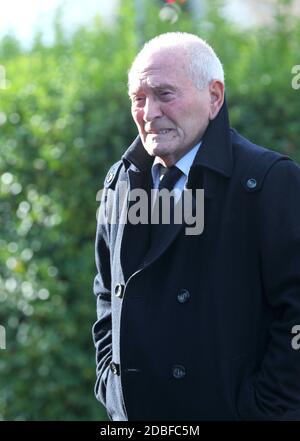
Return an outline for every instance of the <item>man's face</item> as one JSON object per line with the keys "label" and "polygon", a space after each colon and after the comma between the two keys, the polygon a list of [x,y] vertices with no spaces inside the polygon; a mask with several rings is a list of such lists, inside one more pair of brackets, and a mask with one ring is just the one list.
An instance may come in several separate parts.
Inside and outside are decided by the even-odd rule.
{"label": "man's face", "polygon": [[207,127],[210,117],[210,108],[211,96],[208,86],[200,92],[196,87],[186,72],[187,56],[182,52],[174,53],[159,51],[146,58],[139,66],[130,85],[129,95],[132,103],[131,112],[138,129],[143,144],[148,153],[153,156],[159,156],[167,166],[173,165],[201,139]]}

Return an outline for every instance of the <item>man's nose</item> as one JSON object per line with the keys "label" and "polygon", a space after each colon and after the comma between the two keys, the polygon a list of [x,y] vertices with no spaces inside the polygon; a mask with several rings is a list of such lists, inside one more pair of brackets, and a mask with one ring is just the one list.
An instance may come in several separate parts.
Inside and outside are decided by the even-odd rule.
{"label": "man's nose", "polygon": [[154,120],[156,118],[162,116],[162,112],[160,106],[160,101],[154,98],[146,98],[145,105],[143,110],[144,114],[143,113],[143,118],[145,122],[150,122]]}

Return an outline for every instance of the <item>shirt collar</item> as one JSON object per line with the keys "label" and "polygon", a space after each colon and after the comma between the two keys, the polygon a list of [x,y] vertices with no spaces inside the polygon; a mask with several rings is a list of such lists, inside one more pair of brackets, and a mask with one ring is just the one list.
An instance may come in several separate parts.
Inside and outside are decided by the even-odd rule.
{"label": "shirt collar", "polygon": [[[200,141],[197,145],[190,150],[181,158],[176,162],[175,166],[180,169],[185,176],[188,177],[189,171],[197,153],[202,141]],[[154,182],[156,178],[159,175],[161,163],[160,158],[156,156],[153,163],[151,173],[152,171],[152,176]]]}
{"label": "shirt collar", "polygon": [[177,168],[179,168],[187,177],[190,169],[199,148],[200,148],[202,140],[197,145],[188,152],[175,164]]}

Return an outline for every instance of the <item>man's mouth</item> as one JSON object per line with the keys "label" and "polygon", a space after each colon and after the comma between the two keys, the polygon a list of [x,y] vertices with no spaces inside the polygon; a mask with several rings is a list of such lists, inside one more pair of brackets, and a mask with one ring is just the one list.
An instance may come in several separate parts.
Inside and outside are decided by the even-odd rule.
{"label": "man's mouth", "polygon": [[168,133],[173,129],[159,129],[161,130],[151,131],[147,132],[147,135],[158,135],[163,134],[163,135]]}

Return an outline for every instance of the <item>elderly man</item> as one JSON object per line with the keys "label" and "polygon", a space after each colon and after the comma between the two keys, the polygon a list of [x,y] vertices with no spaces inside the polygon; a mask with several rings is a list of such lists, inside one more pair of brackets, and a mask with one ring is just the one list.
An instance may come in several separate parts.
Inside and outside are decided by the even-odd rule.
{"label": "elderly man", "polygon": [[[94,291],[97,298],[97,320],[93,328],[97,365],[96,397],[105,405],[110,420],[300,420],[300,352],[299,348],[300,306],[300,175],[298,166],[289,158],[251,143],[229,127],[226,105],[224,101],[224,73],[219,59],[211,47],[197,36],[183,33],[167,33],[156,37],[145,45],[134,61],[129,73],[129,91],[132,115],[140,134],[106,176],[98,220],[96,244],[97,273],[94,284]],[[171,214],[188,191],[192,194],[192,215],[204,216],[204,227],[197,234],[187,233],[185,220],[163,224],[158,210],[159,220],[157,225],[152,222],[153,201],[140,207],[148,213],[140,222],[130,222],[128,214],[133,205],[132,192],[140,189],[152,196],[154,190],[176,191],[177,199],[169,204]],[[204,210],[197,210],[196,190],[204,189]]]}

